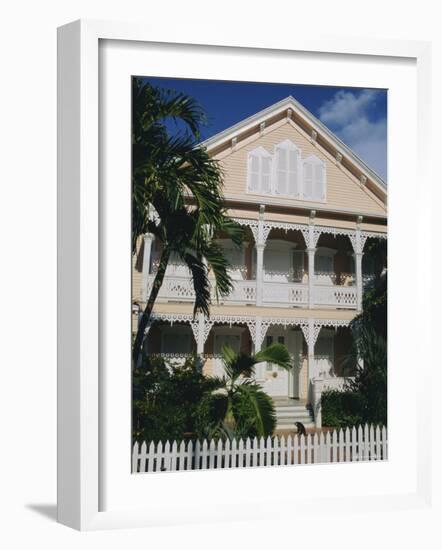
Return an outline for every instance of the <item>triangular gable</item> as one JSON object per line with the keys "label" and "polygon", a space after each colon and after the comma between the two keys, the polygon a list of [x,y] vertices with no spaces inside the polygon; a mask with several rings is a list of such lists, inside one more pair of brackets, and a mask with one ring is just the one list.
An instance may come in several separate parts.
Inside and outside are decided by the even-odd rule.
{"label": "triangular gable", "polygon": [[382,203],[385,208],[387,200],[387,188],[383,179],[371,169],[347,146],[320,121],[297,101],[290,96],[285,99],[257,113],[204,141],[201,145],[207,148],[212,155],[223,156],[229,152],[233,152],[247,141],[256,140],[272,127],[280,126],[284,120],[294,125],[301,130],[306,138],[331,158],[353,177],[368,194]]}

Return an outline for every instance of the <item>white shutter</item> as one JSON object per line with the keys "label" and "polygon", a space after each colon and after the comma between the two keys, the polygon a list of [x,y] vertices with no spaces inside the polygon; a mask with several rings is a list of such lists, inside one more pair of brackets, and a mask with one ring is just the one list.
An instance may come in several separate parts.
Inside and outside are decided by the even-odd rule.
{"label": "white shutter", "polygon": [[297,196],[299,194],[298,173],[299,152],[295,144],[288,140],[287,140],[276,146],[275,151],[274,191],[276,194],[283,195]]}
{"label": "white shutter", "polygon": [[248,158],[248,191],[255,193],[271,194],[271,188],[272,162],[272,156],[262,147],[258,147],[258,148],[250,152]]}
{"label": "white shutter", "polygon": [[299,196],[298,175],[298,155],[299,157],[298,151],[293,149],[293,150],[288,151],[288,194],[292,196]]}
{"label": "white shutter", "polygon": [[276,174],[275,191],[277,194],[286,195],[287,193],[287,186],[288,164],[288,155],[289,151],[285,148],[279,146],[276,150]]}
{"label": "white shutter", "polygon": [[249,191],[255,192],[259,192],[260,184],[260,157],[254,155],[250,155],[249,160]]}
{"label": "white shutter", "polygon": [[261,156],[260,161],[261,159],[261,192],[265,194],[271,194],[271,157],[265,156]]}
{"label": "white shutter", "polygon": [[312,199],[313,193],[313,167],[310,161],[306,161],[304,164],[304,169],[303,194],[304,198]]}
{"label": "white shutter", "polygon": [[293,250],[293,282],[302,282],[303,277],[304,273],[304,251],[300,250]]}
{"label": "white shutter", "polygon": [[325,198],[324,179],[324,167],[321,163],[317,162],[312,166],[313,170],[313,196],[315,200],[322,200]]}

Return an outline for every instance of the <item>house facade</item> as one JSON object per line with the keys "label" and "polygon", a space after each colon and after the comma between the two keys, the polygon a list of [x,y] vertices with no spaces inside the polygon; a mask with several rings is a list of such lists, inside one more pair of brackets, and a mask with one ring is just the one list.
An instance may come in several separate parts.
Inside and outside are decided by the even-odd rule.
{"label": "house facade", "polygon": [[[276,402],[279,428],[291,425],[296,420],[321,426],[320,395],[325,388],[342,388],[345,358],[351,349],[352,340],[349,324],[361,310],[363,288],[371,273],[370,265],[364,258],[364,247],[369,239],[387,239],[387,190],[384,182],[318,120],[293,98],[289,97],[207,140],[204,145],[223,170],[225,203],[230,215],[245,228],[245,241],[240,249],[219,234],[219,240],[230,263],[234,289],[228,297],[213,301],[210,318],[193,315],[193,285],[186,268],[172,258],[156,303],[147,338],[147,350],[180,362],[191,353],[200,354],[206,374],[222,374],[221,349],[224,344],[250,353],[277,341],[286,345],[293,360],[290,373],[265,362],[257,366],[256,379]],[[133,268],[133,302],[143,309],[152,284],[160,252],[159,244],[148,233],[140,241]],[[133,321],[136,330],[137,315],[135,307]]]}

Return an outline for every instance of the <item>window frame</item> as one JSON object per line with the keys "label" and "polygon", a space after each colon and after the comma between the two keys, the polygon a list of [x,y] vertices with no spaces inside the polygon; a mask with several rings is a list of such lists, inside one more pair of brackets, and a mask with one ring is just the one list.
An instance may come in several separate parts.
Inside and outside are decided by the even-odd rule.
{"label": "window frame", "polygon": [[[247,156],[246,193],[263,197],[275,197],[313,203],[319,203],[323,204],[327,202],[327,177],[326,162],[313,153],[304,158],[302,156],[302,149],[295,143],[288,138],[273,146],[273,153],[270,153],[266,148],[261,145],[249,151]],[[296,195],[277,193],[276,188],[277,169],[276,165],[277,153],[277,148],[283,148],[287,150],[297,150],[298,154],[297,165],[297,184],[299,191]],[[313,165],[320,165],[323,169],[323,177],[322,181],[323,193],[323,198],[306,197],[304,193],[305,186],[304,177],[304,167],[306,162],[313,162]],[[259,177],[259,188],[256,190],[251,189],[251,164],[253,156],[257,156],[260,160],[260,167],[262,157],[270,158],[271,163],[270,172],[270,192],[266,193],[262,191],[262,177],[260,172]]]}

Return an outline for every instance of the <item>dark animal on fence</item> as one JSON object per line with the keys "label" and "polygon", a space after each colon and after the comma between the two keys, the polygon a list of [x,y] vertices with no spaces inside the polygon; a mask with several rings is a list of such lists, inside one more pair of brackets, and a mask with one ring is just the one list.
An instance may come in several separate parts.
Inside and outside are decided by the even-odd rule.
{"label": "dark animal on fence", "polygon": [[297,429],[297,434],[300,435],[306,435],[306,430],[304,425],[300,422],[295,422],[295,425]]}

